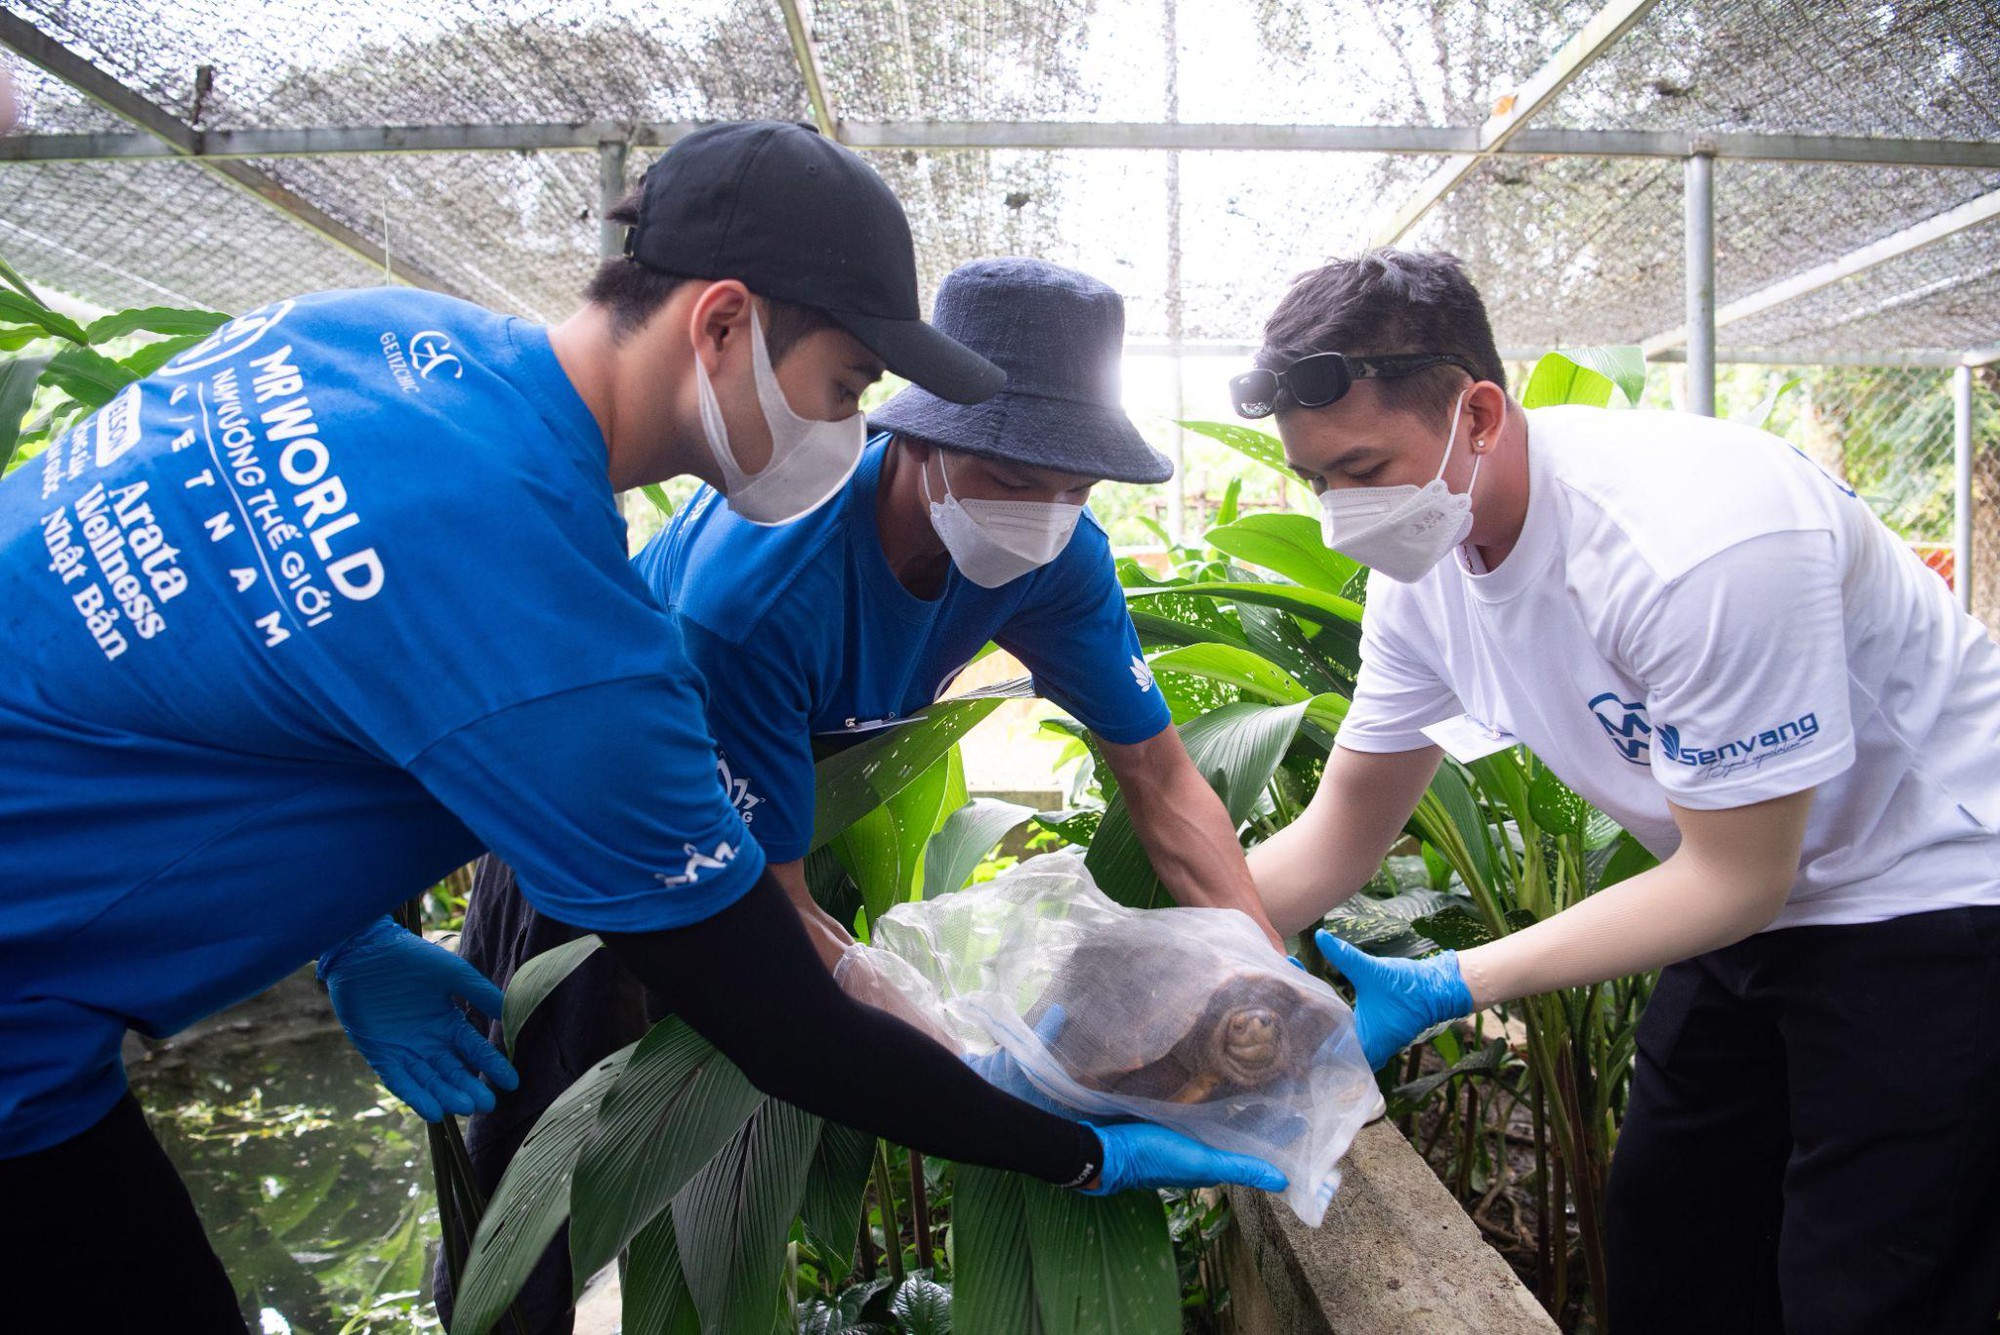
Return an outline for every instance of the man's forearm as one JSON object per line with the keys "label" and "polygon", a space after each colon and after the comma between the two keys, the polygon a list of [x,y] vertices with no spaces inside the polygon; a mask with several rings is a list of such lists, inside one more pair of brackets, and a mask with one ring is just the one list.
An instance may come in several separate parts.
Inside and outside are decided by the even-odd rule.
{"label": "man's forearm", "polygon": [[804,874],[802,859],[771,865],[769,870],[799,913],[802,924],[815,952],[830,972],[836,967],[848,946],[855,944],[852,935],[814,900]]}
{"label": "man's forearm", "polygon": [[1283,938],[1273,929],[1244,859],[1236,828],[1221,801],[1192,764],[1172,730],[1157,739],[1128,747],[1106,747],[1137,835],[1162,883],[1180,906],[1236,909],[1248,914],[1277,949],[1284,950]]}

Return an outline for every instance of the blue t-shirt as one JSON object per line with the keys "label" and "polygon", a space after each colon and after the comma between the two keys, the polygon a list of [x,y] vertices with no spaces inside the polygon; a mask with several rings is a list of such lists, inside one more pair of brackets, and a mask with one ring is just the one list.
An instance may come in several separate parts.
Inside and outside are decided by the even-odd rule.
{"label": "blue t-shirt", "polygon": [[711,488],[700,491],[634,561],[656,598],[673,613],[692,661],[708,682],[709,717],[733,796],[769,860],[790,861],[807,853],[814,822],[813,736],[851,740],[927,707],[989,640],[1017,656],[1032,671],[1038,690],[1110,743],[1148,740],[1171,724],[1170,712],[1147,669],[1115,570],[1107,537],[1088,512],[1057,560],[996,589],[982,588],[952,568],[938,597],[921,599],[901,585],[885,559],[877,525],[877,492],[888,436],[876,436],[842,494],[800,522],[773,529],[744,522]]}
{"label": "blue t-shirt", "polygon": [[650,930],[706,918],[749,889],[764,864],[720,784],[697,678],[674,628],[628,564],[601,433],[538,327],[430,293],[391,290],[302,296],[241,318],[118,397],[0,484],[0,1157],[52,1144],[90,1125],[124,1088],[116,1051],[125,1026],[160,1035],[257,991],[487,847],[514,864],[527,897],[551,916],[589,929]]}

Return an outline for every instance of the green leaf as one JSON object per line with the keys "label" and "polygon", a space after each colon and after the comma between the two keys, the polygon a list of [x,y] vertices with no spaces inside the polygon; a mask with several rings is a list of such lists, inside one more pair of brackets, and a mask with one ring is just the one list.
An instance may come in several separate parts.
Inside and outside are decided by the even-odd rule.
{"label": "green leaf", "polygon": [[37,326],[22,326],[6,325],[0,327],[0,351],[16,351],[36,341],[49,337],[46,331]]}
{"label": "green leaf", "polygon": [[1643,352],[1635,345],[1571,348],[1550,352],[1537,361],[1519,400],[1525,409],[1572,403],[1600,407],[1608,406],[1614,389],[1623,393],[1629,403],[1636,404],[1644,392],[1646,370]]}
{"label": "green leaf", "polygon": [[1031,698],[1032,684],[1023,678],[936,703],[907,721],[823,759],[816,768],[814,830],[811,847],[819,848],[934,765],[958,740],[1008,698]]}
{"label": "green leaf", "polygon": [[620,1335],[702,1335],[701,1319],[684,1275],[673,1215],[664,1211],[635,1236],[628,1250],[626,1265],[620,1281],[622,1300]]}
{"label": "green leaf", "polygon": [[1217,508],[1217,524],[1226,526],[1235,523],[1239,516],[1240,499],[1243,482],[1242,475],[1231,476]]}
{"label": "green leaf", "polygon": [[101,407],[122,388],[138,378],[133,372],[99,353],[85,347],[68,347],[55,354],[43,372],[44,379],[75,399],[94,409]]}
{"label": "green leaf", "polygon": [[[1214,786],[1233,822],[1242,822],[1247,816],[1293,741],[1312,701],[1276,706],[1245,701],[1216,708],[1180,729],[1181,738],[1195,767]],[[1130,907],[1151,908],[1167,898],[1134,827],[1122,793],[1111,800],[1086,856],[1086,864],[1100,887],[1111,899]]]}
{"label": "green leaf", "polygon": [[1603,889],[1649,870],[1659,865],[1659,860],[1628,832],[1621,832],[1613,852],[1601,876],[1598,888]]}
{"label": "green leaf", "polygon": [[513,975],[504,997],[503,1033],[509,1054],[516,1052],[518,1035],[529,1017],[551,992],[602,945],[601,937],[589,934],[541,953],[520,966]]}
{"label": "green leaf", "polygon": [[1582,798],[1569,788],[1546,765],[1538,765],[1528,790],[1528,805],[1534,823],[1548,833],[1560,836],[1582,836],[1585,832],[1590,808]]}
{"label": "green leaf", "polygon": [[736,1135],[672,1200],[672,1216],[680,1243],[683,1275],[699,1309],[703,1331],[769,1335],[778,1321],[780,1288],[791,1224],[800,1206],[812,1160],[820,1142],[820,1119],[779,1100],[765,1099]]}
{"label": "green leaf", "polygon": [[675,506],[659,483],[648,483],[641,486],[641,492],[660,514],[664,518],[671,519],[675,513]]}
{"label": "green leaf", "polygon": [[622,1075],[638,1044],[625,1047],[589,1070],[557,1098],[536,1124],[511,1162],[483,1217],[457,1295],[453,1326],[454,1335],[485,1335],[501,1317],[569,1213],[571,1171],[584,1142],[595,1126],[602,1102]]}
{"label": "green leaf", "polygon": [[18,445],[25,420],[30,410],[35,392],[49,357],[12,357],[0,363],[0,474],[4,472]]}
{"label": "green leaf", "polygon": [[977,866],[1005,835],[1022,824],[1036,813],[1029,807],[989,798],[975,799],[952,812],[929,842],[924,855],[923,897],[928,899],[960,889],[967,883]]}
{"label": "green leaf", "polygon": [[73,320],[15,291],[0,290],[0,320],[10,324],[34,326],[55,337],[67,340],[74,344],[83,345],[89,342],[86,331]]}
{"label": "green leaf", "polygon": [[1505,1038],[1497,1038],[1445,1069],[1428,1074],[1391,1090],[1391,1097],[1406,1106],[1420,1103],[1441,1087],[1460,1076],[1498,1076],[1510,1056],[1509,1044]]}
{"label": "green leaf", "polygon": [[104,316],[91,323],[84,332],[89,343],[96,344],[134,333],[144,332],[177,337],[206,335],[229,321],[231,317],[216,311],[155,306],[123,310]]}
{"label": "green leaf", "polygon": [[1415,958],[1435,952],[1439,945],[1417,931],[1415,921],[1466,902],[1464,896],[1426,888],[1411,888],[1385,898],[1356,893],[1327,914],[1322,924],[1332,935],[1377,957]]}
{"label": "green leaf", "polygon": [[175,357],[203,341],[203,335],[189,335],[150,343],[127,356],[117,359],[117,364],[139,378],[149,376]]}
{"label": "green leaf", "polygon": [[1030,1243],[1024,1196],[1029,1188],[1042,1185],[1022,1176],[962,1163],[956,1170],[952,1210],[954,1266],[954,1316],[959,1328],[970,1335],[1046,1335],[1034,1294],[1035,1265]]}
{"label": "green leaf", "polygon": [[1277,437],[1256,429],[1232,423],[1208,421],[1184,420],[1177,423],[1183,428],[1218,442],[1263,465],[1283,478],[1291,485],[1310,495],[1304,484],[1286,463],[1282,443]]}
{"label": "green leaf", "polygon": [[1775,385],[1757,405],[1729,414],[1728,420],[1762,430],[1767,429],[1780,399],[1806,382],[1803,377],[1795,377]]}
{"label": "green leaf", "polygon": [[570,1192],[572,1264],[579,1286],[615,1257],[631,1238],[663,1209],[698,1170],[733,1136],[762,1098],[736,1068],[677,1018],[659,1022],[638,1044],[619,1081],[604,1100],[591,1135],[579,1153]]}
{"label": "green leaf", "polygon": [[911,1275],[897,1290],[891,1304],[891,1310],[905,1335],[952,1335],[953,1325],[952,1295],[949,1288],[923,1275]]}
{"label": "green leaf", "polygon": [[1357,562],[1324,546],[1318,519],[1294,513],[1260,513],[1209,531],[1207,542],[1240,561],[1268,569],[1303,587],[1342,596],[1361,568]]}
{"label": "green leaf", "polygon": [[860,818],[833,840],[831,847],[857,883],[871,925],[894,906],[915,899],[925,859],[926,846],[946,816],[952,752],[948,752],[878,807]]}
{"label": "green leaf", "polygon": [[1456,951],[1468,950],[1492,941],[1495,935],[1472,910],[1460,902],[1414,920],[1411,924],[1413,929],[1434,941],[1440,948]]}
{"label": "green leaf", "polygon": [[1493,874],[1493,856],[1486,820],[1475,801],[1462,769],[1450,762],[1441,764],[1411,822],[1411,827],[1420,837],[1443,853],[1447,851],[1446,835],[1453,835],[1464,844],[1471,863],[1470,868],[1455,867],[1469,882],[1475,876],[1482,882],[1490,882]]}
{"label": "green leaf", "polygon": [[[1098,1199],[1029,1179],[1023,1186],[1023,1203],[1033,1267],[1034,1296],[1042,1328],[1049,1335],[1174,1335],[1181,1330],[1178,1278],[1164,1210],[1157,1192],[1136,1190]],[[983,1329],[967,1321],[968,1330]]]}
{"label": "green leaf", "polygon": [[1251,650],[1223,644],[1200,644],[1165,651],[1148,660],[1155,671],[1176,672],[1224,683],[1276,704],[1293,704],[1309,699],[1310,693],[1280,668]]}
{"label": "green leaf", "polygon": [[819,1254],[852,1258],[875,1148],[876,1137],[835,1122],[823,1122],[819,1143],[809,1168],[799,1212],[802,1223]]}
{"label": "green leaf", "polygon": [[1238,601],[1277,608],[1323,626],[1353,626],[1357,637],[1362,615],[1362,605],[1345,597],[1299,586],[1241,581],[1207,581],[1181,584],[1158,590],[1126,589],[1128,601],[1138,601],[1169,592],[1233,602]]}

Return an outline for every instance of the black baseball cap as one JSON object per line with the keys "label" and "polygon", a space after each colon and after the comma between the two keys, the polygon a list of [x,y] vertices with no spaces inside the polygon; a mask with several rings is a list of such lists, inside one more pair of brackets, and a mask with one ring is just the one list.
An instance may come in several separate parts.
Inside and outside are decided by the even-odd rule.
{"label": "black baseball cap", "polygon": [[999,367],[922,321],[912,236],[903,209],[882,179],[858,155],[802,124],[763,121],[722,124],[697,131],[673,144],[646,172],[638,223],[628,231],[625,253],[647,267],[694,279],[736,279],[763,297],[822,309],[899,375],[954,403],[979,403],[999,391],[1007,378]]}

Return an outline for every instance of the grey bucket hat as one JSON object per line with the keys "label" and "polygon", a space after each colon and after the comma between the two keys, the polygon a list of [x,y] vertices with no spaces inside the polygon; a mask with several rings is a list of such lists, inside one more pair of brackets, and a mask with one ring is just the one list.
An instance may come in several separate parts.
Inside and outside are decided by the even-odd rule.
{"label": "grey bucket hat", "polygon": [[932,319],[935,328],[1004,369],[1008,378],[1002,391],[978,404],[953,404],[912,384],[868,416],[871,427],[969,453],[1108,480],[1155,484],[1172,476],[1172,463],[1147,444],[1120,406],[1120,362],[1124,330],[1124,302],[1114,288],[1076,271],[1026,257],[969,261],[952,272],[939,288]]}

